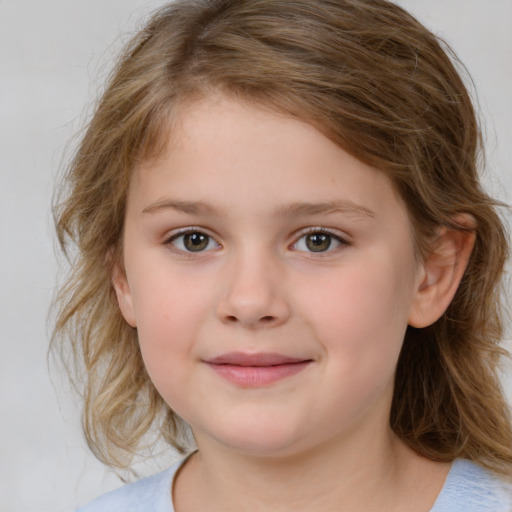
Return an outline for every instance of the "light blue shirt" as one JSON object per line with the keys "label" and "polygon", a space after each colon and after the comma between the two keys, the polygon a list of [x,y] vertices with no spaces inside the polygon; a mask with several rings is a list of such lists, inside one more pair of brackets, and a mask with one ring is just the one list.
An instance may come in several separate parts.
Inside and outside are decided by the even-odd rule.
{"label": "light blue shirt", "polygon": [[[458,459],[452,465],[443,488],[430,512],[512,512],[512,485],[506,483],[497,476],[468,460]],[[174,512],[171,493],[174,476],[184,461],[180,460],[167,470],[116,490],[102,496],[85,506],[80,508],[75,512]]]}

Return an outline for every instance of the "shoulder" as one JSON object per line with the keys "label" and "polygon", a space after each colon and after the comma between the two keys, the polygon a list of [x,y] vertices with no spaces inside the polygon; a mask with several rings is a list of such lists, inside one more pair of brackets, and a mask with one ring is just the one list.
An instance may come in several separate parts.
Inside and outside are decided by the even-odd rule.
{"label": "shoulder", "polygon": [[495,474],[468,460],[459,459],[454,462],[446,480],[445,484],[431,512],[512,512],[512,483],[506,481]]}
{"label": "shoulder", "polygon": [[171,492],[172,482],[177,471],[184,461],[180,460],[168,469],[160,473],[127,485],[103,495],[82,507],[76,510],[76,512],[173,512]]}

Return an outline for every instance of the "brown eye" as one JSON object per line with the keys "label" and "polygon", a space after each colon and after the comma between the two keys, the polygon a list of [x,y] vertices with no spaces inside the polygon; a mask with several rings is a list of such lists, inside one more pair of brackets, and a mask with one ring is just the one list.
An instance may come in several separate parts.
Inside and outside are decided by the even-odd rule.
{"label": "brown eye", "polygon": [[189,251],[195,252],[204,250],[208,246],[209,238],[208,236],[202,233],[196,233],[191,233],[184,235],[183,241],[185,248]]}
{"label": "brown eye", "polygon": [[304,234],[293,244],[292,248],[297,251],[308,253],[329,253],[343,246],[348,246],[351,244],[339,235],[320,229],[312,229],[308,232]]}
{"label": "brown eye", "polygon": [[329,249],[331,245],[332,239],[330,235],[323,233],[313,233],[305,236],[305,240],[306,246],[310,251],[315,252],[323,252]]}
{"label": "brown eye", "polygon": [[211,236],[199,231],[190,231],[173,236],[167,243],[168,243],[181,251],[186,253],[199,252],[220,247]]}

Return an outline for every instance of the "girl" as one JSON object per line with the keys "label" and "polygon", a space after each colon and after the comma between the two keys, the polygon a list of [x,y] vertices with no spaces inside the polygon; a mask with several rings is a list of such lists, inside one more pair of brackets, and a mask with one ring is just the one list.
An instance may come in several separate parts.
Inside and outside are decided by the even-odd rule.
{"label": "girl", "polygon": [[496,203],[482,191],[477,175],[480,135],[469,95],[442,42],[395,4],[382,0],[179,0],[158,11],[128,47],[115,70],[67,174],[63,199],[56,212],[58,237],[64,249],[77,246],[71,274],[61,293],[55,337],[69,341],[75,360],[86,373],[84,431],[95,456],[111,466],[126,467],[145,435],[153,431],[187,456],[168,470],[104,496],[79,511],[410,511],[512,511],[512,431],[510,417],[496,374],[503,351],[498,345],[502,332],[499,286],[507,253],[506,233],[495,211]]}

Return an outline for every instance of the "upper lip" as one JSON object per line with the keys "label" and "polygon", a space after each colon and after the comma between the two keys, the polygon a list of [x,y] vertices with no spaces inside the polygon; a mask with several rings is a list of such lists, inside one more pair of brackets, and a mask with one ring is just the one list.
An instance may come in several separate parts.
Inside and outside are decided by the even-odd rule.
{"label": "upper lip", "polygon": [[285,364],[290,364],[311,361],[311,359],[298,357],[292,357],[276,353],[254,353],[252,354],[240,352],[229,352],[213,358],[205,360],[206,363],[220,365],[253,366],[273,366]]}

